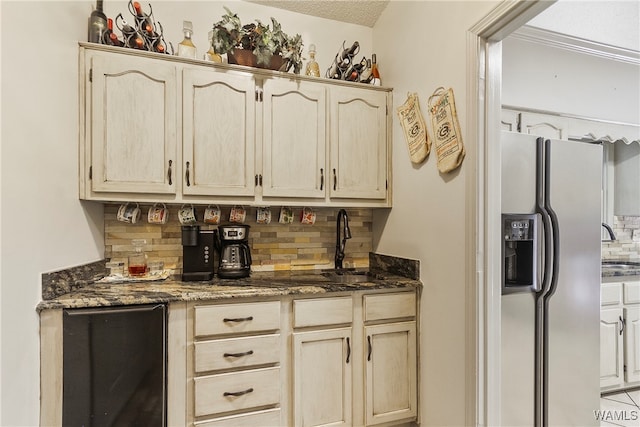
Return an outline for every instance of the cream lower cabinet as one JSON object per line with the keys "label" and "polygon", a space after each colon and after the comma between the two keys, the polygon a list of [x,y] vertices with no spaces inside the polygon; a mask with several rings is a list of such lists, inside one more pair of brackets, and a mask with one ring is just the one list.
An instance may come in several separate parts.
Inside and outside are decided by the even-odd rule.
{"label": "cream lower cabinet", "polygon": [[188,349],[187,419],[190,425],[201,426],[274,426],[281,425],[280,408],[282,388],[280,382],[281,359],[280,342],[280,301],[266,301],[261,302],[234,304],[198,304],[189,309],[192,315],[191,334],[187,333]]}
{"label": "cream lower cabinet", "polygon": [[417,416],[417,376],[416,297],[414,293],[393,293],[395,294],[364,295],[364,338],[366,347],[365,362],[365,417],[366,425],[370,425],[411,420]]}
{"label": "cream lower cabinet", "polygon": [[[351,295],[346,297],[293,300],[293,384],[293,414],[294,424],[301,427],[322,426],[352,426],[352,399],[353,365],[352,342],[353,303]],[[296,331],[301,328],[312,328],[312,330]]]}
{"label": "cream lower cabinet", "polygon": [[600,357],[600,383],[602,392],[625,388],[640,386],[640,281],[630,281],[622,282],[605,283],[601,285]]}

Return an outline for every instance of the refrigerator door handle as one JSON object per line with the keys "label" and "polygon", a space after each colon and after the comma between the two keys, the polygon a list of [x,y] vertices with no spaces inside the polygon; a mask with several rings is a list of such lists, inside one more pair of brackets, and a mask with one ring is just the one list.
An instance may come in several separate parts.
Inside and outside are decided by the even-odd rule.
{"label": "refrigerator door handle", "polygon": [[552,248],[552,264],[551,268],[552,272],[548,291],[544,297],[548,299],[553,295],[557,287],[558,280],[559,258],[559,227],[558,218],[550,203],[550,184],[551,180],[550,175],[551,140],[545,140],[545,187],[544,191],[545,205],[550,219],[552,240],[551,244]]}

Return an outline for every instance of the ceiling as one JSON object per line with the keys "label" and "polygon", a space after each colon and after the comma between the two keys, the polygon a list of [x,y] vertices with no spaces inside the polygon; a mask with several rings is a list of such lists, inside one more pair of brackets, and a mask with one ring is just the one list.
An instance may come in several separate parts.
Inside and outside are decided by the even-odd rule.
{"label": "ceiling", "polygon": [[349,23],[366,26],[372,28],[380,15],[387,5],[390,0],[329,0],[317,1],[307,0],[301,1],[281,0],[245,0],[249,2],[278,8],[303,14]]}

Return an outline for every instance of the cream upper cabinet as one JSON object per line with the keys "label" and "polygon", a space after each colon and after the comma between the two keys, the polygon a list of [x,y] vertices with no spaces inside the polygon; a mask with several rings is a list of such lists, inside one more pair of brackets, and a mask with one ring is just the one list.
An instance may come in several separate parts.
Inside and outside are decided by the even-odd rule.
{"label": "cream upper cabinet", "polygon": [[173,63],[153,62],[140,58],[93,52],[86,60],[85,133],[85,157],[90,165],[84,171],[89,181],[87,190],[94,192],[137,193],[156,193],[173,194],[176,190],[175,164],[176,160],[176,106],[177,102],[176,81],[176,67]]}
{"label": "cream upper cabinet", "polygon": [[326,88],[322,85],[304,81],[300,82],[285,80],[265,79],[261,97],[263,101],[262,152],[262,197],[294,197],[325,198],[326,167],[325,162],[326,140]]}
{"label": "cream upper cabinet", "polygon": [[331,91],[330,97],[331,125],[329,194],[331,198],[385,199],[387,195],[387,93],[339,86],[334,86]]}
{"label": "cream upper cabinet", "polygon": [[368,86],[293,75],[264,70],[192,60],[127,49],[80,43],[80,174],[79,191],[81,199],[119,202],[123,201],[218,204],[327,206],[390,207],[390,119],[387,112],[391,101],[390,90]]}
{"label": "cream upper cabinet", "polygon": [[223,73],[212,70],[187,68],[183,70],[183,122],[183,138],[182,191],[184,195],[225,196],[250,196],[254,194],[256,128],[255,123],[256,87],[253,75],[246,73]]}

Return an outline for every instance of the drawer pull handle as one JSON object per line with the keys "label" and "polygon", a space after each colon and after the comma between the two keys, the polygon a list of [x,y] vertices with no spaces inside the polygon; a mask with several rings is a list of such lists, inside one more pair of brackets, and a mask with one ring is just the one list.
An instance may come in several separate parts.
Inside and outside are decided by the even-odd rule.
{"label": "drawer pull handle", "polygon": [[350,341],[349,337],[346,338],[347,348],[347,353],[346,362],[348,365],[350,358],[351,352]]}
{"label": "drawer pull handle", "polygon": [[370,361],[371,361],[372,348],[371,337],[369,336],[367,336],[368,346],[368,353],[367,360]]}
{"label": "drawer pull handle", "polygon": [[251,350],[246,352],[240,353],[224,353],[223,356],[226,357],[233,357],[237,358],[246,356],[251,355],[254,353],[253,350]]}
{"label": "drawer pull handle", "polygon": [[235,392],[225,392],[224,391],[223,396],[239,396],[253,392],[254,390],[253,388],[249,388],[249,389],[243,391]]}
{"label": "drawer pull handle", "polygon": [[253,320],[253,316],[248,316],[250,317],[242,318],[225,318],[224,317],[223,322],[240,322],[249,321]]}
{"label": "drawer pull handle", "polygon": [[620,328],[619,335],[622,335],[624,331],[626,324],[626,320],[619,316]]}

